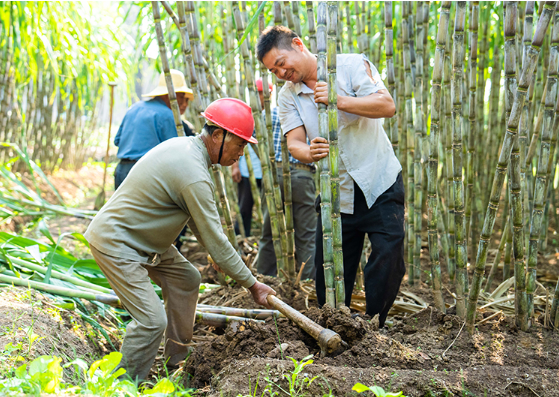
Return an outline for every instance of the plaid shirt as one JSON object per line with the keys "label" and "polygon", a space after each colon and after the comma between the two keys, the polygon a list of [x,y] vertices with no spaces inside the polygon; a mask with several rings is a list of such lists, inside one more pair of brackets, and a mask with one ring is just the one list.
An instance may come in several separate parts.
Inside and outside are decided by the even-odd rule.
{"label": "plaid shirt", "polygon": [[[280,121],[279,117],[278,108],[276,107],[271,110],[272,116],[272,124],[273,136],[275,155],[276,162],[282,162],[282,155],[281,138],[282,134]],[[289,153],[289,159],[290,163],[298,163],[305,164],[297,160]]]}

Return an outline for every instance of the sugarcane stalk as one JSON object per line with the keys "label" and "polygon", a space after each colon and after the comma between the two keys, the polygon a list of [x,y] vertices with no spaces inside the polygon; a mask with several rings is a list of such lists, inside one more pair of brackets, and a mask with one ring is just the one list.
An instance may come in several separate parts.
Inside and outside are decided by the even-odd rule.
{"label": "sugarcane stalk", "polygon": [[[296,269],[294,251],[295,253],[295,242],[293,212],[292,185],[290,168],[289,153],[287,145],[287,138],[282,132],[280,141],[281,143],[281,149],[282,171],[283,176],[284,206],[286,226],[287,250],[287,261],[289,277],[293,280],[295,277]],[[294,22],[294,18],[288,5],[286,5],[285,9],[289,28],[297,33],[301,38],[301,34],[300,20],[298,27]],[[298,14],[298,6],[293,1],[293,12]],[[284,2],[285,4],[290,2]]]}
{"label": "sugarcane stalk", "polygon": [[[472,213],[474,190],[475,158],[475,150],[477,142],[477,137],[478,123],[476,117],[476,99],[477,83],[476,79],[478,62],[477,63],[478,41],[479,17],[479,1],[474,1],[471,5],[469,24],[469,60],[468,64],[469,70],[469,76],[468,80],[469,86],[469,133],[467,149],[467,157],[466,178],[467,182],[466,189],[465,215],[466,233],[466,240],[472,242],[471,231]],[[473,244],[468,244],[467,251],[468,252]],[[473,254],[468,256],[473,258]]]}
{"label": "sugarcane stalk", "polygon": [[202,109],[204,109],[210,104],[210,92],[207,81],[206,72],[204,66],[203,57],[200,40],[200,34],[196,16],[194,9],[194,1],[186,1],[186,11],[188,18],[186,25],[188,31],[189,37],[198,84],[201,94],[200,96]]}
{"label": "sugarcane stalk", "polygon": [[520,115],[527,93],[529,85],[534,73],[541,47],[555,7],[556,2],[546,2],[541,16],[538,21],[532,44],[528,50],[527,60],[523,68],[519,84],[516,92],[511,114],[507,123],[507,129],[500,152],[498,164],[493,182],[490,199],[477,252],[476,267],[470,292],[466,320],[467,329],[471,334],[474,330],[475,316],[480,289],[485,269],[489,244],[493,229],[496,213],[499,206],[501,192],[505,174],[509,164],[513,141],[518,129]]}
{"label": "sugarcane stalk", "polygon": [[439,258],[437,221],[438,215],[437,180],[440,118],[442,109],[441,104],[442,78],[444,66],[444,58],[447,38],[451,4],[450,0],[442,3],[437,34],[437,41],[432,80],[431,113],[431,123],[429,153],[428,184],[428,238],[431,270],[432,286],[434,297],[436,307],[444,313],[446,310],[442,293],[441,272]]}
{"label": "sugarcane stalk", "polygon": [[504,224],[503,231],[498,248],[498,252],[495,257],[489,274],[487,278],[486,284],[484,290],[485,293],[489,293],[493,279],[498,269],[498,266],[500,262],[510,231],[509,224],[510,226],[510,219],[508,215],[507,216]]}
{"label": "sugarcane stalk", "polygon": [[453,44],[453,77],[451,83],[452,111],[452,122],[453,150],[452,154],[453,172],[454,200],[455,234],[456,266],[456,275],[455,282],[457,315],[461,317],[465,316],[465,297],[467,286],[467,257],[464,215],[464,193],[462,175],[462,91],[464,55],[464,39],[466,2],[457,2],[457,7],[455,17]]}
{"label": "sugarcane stalk", "polygon": [[225,221],[226,234],[232,246],[236,249],[238,248],[235,232],[230,209],[229,201],[226,194],[224,182],[222,173],[219,166],[214,164],[212,167],[212,171],[214,179],[215,185],[215,191],[218,198]]}
{"label": "sugarcane stalk", "polygon": [[415,113],[414,118],[414,155],[413,159],[414,175],[413,200],[414,212],[414,247],[413,251],[414,275],[418,281],[421,277],[421,264],[420,260],[422,240],[421,235],[422,224],[423,180],[422,157],[423,145],[423,132],[424,128],[423,111],[423,30],[422,15],[423,9],[422,2],[417,2],[417,27],[416,32],[417,34],[415,42],[417,46],[416,61],[416,77],[414,83]]}
{"label": "sugarcane stalk", "polygon": [[165,42],[163,31],[161,25],[161,19],[158,1],[152,1],[153,17],[154,17],[155,27],[162,67],[165,77],[168,95],[178,136],[185,136],[185,134],[181,120],[179,107],[174,89],[167,56],[167,52]]}
{"label": "sugarcane stalk", "polygon": [[239,207],[238,202],[238,197],[237,192],[235,188],[230,169],[229,167],[224,167],[226,168],[222,168],[223,178],[225,185],[225,191],[227,197],[231,198],[230,202],[231,204],[232,210],[235,214],[236,221],[238,226],[240,235],[244,239],[247,237]]}
{"label": "sugarcane stalk", "polygon": [[280,312],[276,310],[258,309],[246,309],[229,307],[219,306],[214,306],[201,304],[197,304],[197,310],[198,312],[219,314],[227,316],[243,317],[249,319],[264,320],[270,318],[277,318],[282,316]]}
{"label": "sugarcane stalk", "polygon": [[337,52],[336,48],[337,44],[337,34],[338,10],[337,3],[333,1],[328,1],[328,34],[327,41],[328,93],[328,122],[329,134],[328,138],[329,142],[330,179],[331,209],[331,216],[333,251],[334,277],[334,284],[336,299],[336,307],[340,308],[345,305],[344,266],[342,244],[342,229],[340,188],[339,165],[338,126],[337,91]]}
{"label": "sugarcane stalk", "polygon": [[[397,109],[396,100],[397,102],[397,94],[396,90],[393,52],[393,29],[392,25],[393,15],[392,1],[384,1],[384,8],[385,32],[385,48],[387,72],[388,90],[395,102],[395,108]],[[400,158],[399,144],[398,129],[396,125],[397,117],[392,117],[387,120],[384,125],[387,136],[390,138],[395,155]],[[351,26],[348,22],[348,33]]]}
{"label": "sugarcane stalk", "polygon": [[[323,262],[326,292],[326,303],[333,307],[336,307],[335,276],[334,263],[332,225],[332,202],[330,166],[331,162],[329,158],[333,154],[331,149],[329,155],[319,161],[321,200],[321,214],[323,238]],[[327,82],[327,3],[322,1],[318,3],[317,16],[317,45],[318,53],[317,76],[319,82]],[[318,103],[318,113],[319,133],[321,137],[329,141],[329,119],[326,105],[322,103]]]}
{"label": "sugarcane stalk", "polygon": [[403,3],[402,33],[403,35],[403,59],[405,82],[405,88],[404,92],[405,98],[405,120],[407,127],[405,131],[408,149],[407,154],[407,163],[408,181],[406,195],[406,200],[408,207],[408,217],[407,221],[408,231],[407,235],[408,239],[408,281],[410,285],[413,285],[418,277],[416,273],[418,269],[414,265],[414,221],[415,223],[414,208],[414,166],[413,162],[414,156],[414,142],[411,133],[414,123],[412,105],[412,90],[413,82],[411,66],[410,35],[409,28],[409,24],[407,16],[410,3]]}
{"label": "sugarcane stalk", "polygon": [[4,283],[14,285],[30,288],[50,293],[56,295],[72,298],[79,298],[89,300],[96,301],[113,306],[120,306],[120,300],[116,295],[100,293],[98,294],[73,288],[63,287],[16,277],[3,274],[0,274],[0,283]]}
{"label": "sugarcane stalk", "polygon": [[[286,265],[284,259],[280,230],[280,219],[278,215],[274,197],[272,167],[269,154],[269,145],[273,143],[268,141],[268,135],[266,131],[266,120],[262,114],[262,110],[259,98],[255,87],[255,83],[250,62],[248,49],[244,42],[241,46],[241,51],[245,65],[251,71],[246,74],[250,95],[250,107],[251,105],[255,126],[256,136],[259,142],[259,147],[262,170],[262,179],[268,212],[270,217],[272,237],[277,264],[278,275],[281,277],[286,270]],[[266,67],[260,62],[260,70],[263,81],[263,94],[269,93],[267,77],[268,73]],[[265,27],[263,19],[259,19],[259,32],[261,34]],[[238,32],[241,36],[242,29]]]}
{"label": "sugarcane stalk", "polygon": [[[97,291],[101,292],[105,294],[112,294],[113,292],[111,289],[103,287],[69,275],[56,270],[51,270],[51,276],[60,280],[66,281],[78,286]],[[44,275],[47,271],[47,267],[40,265],[9,255],[7,255],[7,259],[8,257],[12,263],[26,269],[32,270]]]}
{"label": "sugarcane stalk", "polygon": [[[347,345],[338,334],[333,331],[322,327],[305,316],[282,301],[274,295],[267,295],[267,301],[269,305],[280,312],[295,323],[315,339],[316,339],[321,349],[322,356],[339,350]],[[318,12],[319,22],[320,20],[320,12],[321,7],[319,2]],[[319,37],[317,41],[321,41]]]}
{"label": "sugarcane stalk", "polygon": [[190,43],[190,39],[188,31],[185,10],[185,3],[182,1],[177,1],[177,9],[179,28],[181,39],[181,48],[183,56],[183,62],[187,77],[194,96],[193,101],[194,109],[196,109],[196,116],[193,118],[196,131],[201,131],[203,123],[201,113],[206,108],[202,106],[201,94],[198,83],[198,79],[192,55],[192,48]]}
{"label": "sugarcane stalk", "polygon": [[[512,230],[507,242],[505,257],[504,279],[508,279],[510,264],[510,251],[513,250],[515,283],[515,308],[517,324],[526,329],[526,308],[524,250],[524,233],[520,165],[520,147],[517,133],[513,140],[510,161],[508,191],[510,201]],[[505,37],[505,109],[507,120],[510,115],[516,89],[516,69],[517,65],[516,58],[516,39],[517,7],[516,2],[506,2],[505,7],[505,17],[504,21]]]}
{"label": "sugarcane stalk", "polygon": [[248,169],[249,173],[249,181],[251,189],[251,194],[252,194],[256,209],[256,215],[255,220],[258,225],[262,224],[264,218],[263,216],[262,209],[261,194],[259,189],[257,183],[253,168],[252,161],[249,150],[247,145],[244,150],[244,154]]}
{"label": "sugarcane stalk", "polygon": [[316,29],[314,15],[313,5],[312,1],[306,1],[307,14],[307,18],[309,37],[310,48],[312,53],[315,54],[317,53],[317,46]]}
{"label": "sugarcane stalk", "polygon": [[554,109],[557,97],[557,83],[559,59],[559,12],[555,12],[551,40],[551,47],[546,86],[546,96],[542,131],[541,132],[541,140],[536,173],[532,214],[530,224],[530,238],[528,248],[528,256],[526,286],[528,317],[531,318],[533,314],[533,297],[536,287],[537,257],[539,241],[541,238],[541,234],[544,215],[544,208],[546,204],[548,171],[554,150],[552,152],[552,139],[555,114]]}
{"label": "sugarcane stalk", "polygon": [[251,322],[262,323],[265,321],[261,320],[255,319],[230,315],[225,315],[221,314],[196,311],[195,322],[198,323],[215,327],[223,328],[230,324],[238,322],[244,322],[246,323]]}
{"label": "sugarcane stalk", "polygon": [[444,59],[444,66],[442,92],[443,119],[442,124],[442,130],[445,140],[445,160],[444,169],[446,177],[446,187],[448,210],[445,214],[447,215],[449,249],[447,266],[450,280],[454,282],[456,273],[455,235],[454,196],[452,153],[452,130],[451,126],[452,116],[452,105],[450,95],[451,66],[450,55],[450,39],[446,44],[446,49]]}
{"label": "sugarcane stalk", "polygon": [[[268,150],[267,155],[269,159],[271,176],[273,185],[273,195],[279,228],[279,233],[281,244],[281,250],[283,257],[283,263],[285,267],[283,270],[285,274],[278,269],[278,274],[282,277],[286,277],[293,280],[296,274],[294,257],[288,257],[289,252],[288,245],[286,221],[283,207],[283,203],[276,162],[275,150],[273,145],[274,139],[274,135],[272,121],[270,94],[268,82],[268,71],[261,63],[261,74],[263,85],[263,90],[265,117],[266,133],[268,144]],[[235,19],[238,28],[240,22],[237,22],[238,18],[238,14],[233,6]],[[262,19],[260,24],[264,29],[264,22]],[[239,40],[241,36],[239,29]],[[234,6],[237,3],[233,2]]]}

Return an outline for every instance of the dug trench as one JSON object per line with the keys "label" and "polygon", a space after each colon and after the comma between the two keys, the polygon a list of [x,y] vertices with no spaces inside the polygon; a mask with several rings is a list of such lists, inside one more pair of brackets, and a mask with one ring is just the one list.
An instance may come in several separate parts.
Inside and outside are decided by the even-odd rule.
{"label": "dug trench", "polygon": [[[290,390],[285,375],[291,375],[295,366],[291,358],[299,361],[312,359],[313,363],[305,366],[297,379],[318,377],[304,390],[310,396],[332,395],[336,396],[357,395],[351,388],[358,382],[370,386],[376,385],[392,391],[403,391],[405,396],[559,396],[559,339],[554,332],[535,324],[530,332],[522,332],[515,326],[513,317],[496,316],[477,326],[473,336],[468,334],[460,318],[451,313],[444,314],[431,307],[413,315],[393,317],[392,326],[378,329],[378,321],[365,315],[353,314],[347,309],[317,308],[315,302],[306,300],[303,293],[291,287],[282,285],[275,279],[265,278],[284,300],[297,308],[313,321],[338,333],[348,345],[347,349],[338,355],[321,357],[317,342],[287,318],[269,319],[262,323],[248,322],[229,325],[222,334],[199,344],[186,362],[184,370],[189,375],[184,379],[188,386],[202,389],[213,396],[262,395],[266,387],[271,387],[273,391]],[[223,287],[202,297],[201,302],[214,304],[227,303],[239,307],[254,307],[249,292],[243,294],[241,288]]]}

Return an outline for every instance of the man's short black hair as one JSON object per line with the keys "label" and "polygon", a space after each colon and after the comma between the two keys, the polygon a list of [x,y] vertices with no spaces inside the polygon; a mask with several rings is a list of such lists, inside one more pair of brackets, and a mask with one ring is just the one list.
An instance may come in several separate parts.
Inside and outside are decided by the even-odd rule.
{"label": "man's short black hair", "polygon": [[298,38],[297,34],[285,26],[277,25],[276,26],[272,26],[265,29],[259,39],[257,45],[257,56],[259,61],[262,62],[263,57],[271,50],[274,48],[293,50],[292,44],[293,38]]}
{"label": "man's short black hair", "polygon": [[202,129],[204,131],[206,131],[209,136],[212,136],[215,130],[220,129],[221,129],[225,132],[226,130],[223,128],[219,126],[215,125],[210,125],[206,123],[205,123]]}

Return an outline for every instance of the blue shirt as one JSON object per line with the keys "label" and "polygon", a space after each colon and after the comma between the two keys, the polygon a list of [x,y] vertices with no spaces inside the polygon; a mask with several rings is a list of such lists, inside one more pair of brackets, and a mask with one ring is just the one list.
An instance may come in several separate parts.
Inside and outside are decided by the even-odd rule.
{"label": "blue shirt", "polygon": [[[251,160],[254,175],[256,179],[262,179],[262,172],[261,163],[258,156],[253,149],[251,144],[249,143],[247,146]],[[242,177],[249,178],[249,173],[247,163],[245,157],[246,156],[242,156],[239,161],[239,169]]]}
{"label": "blue shirt", "polygon": [[[128,110],[123,120],[115,137],[114,143],[119,149],[117,155],[119,159],[139,160],[144,155],[155,146],[164,141],[172,138],[177,137],[177,133],[172,110],[158,97],[150,100],[137,102]],[[192,130],[183,122],[183,127],[187,136],[193,136]]]}

